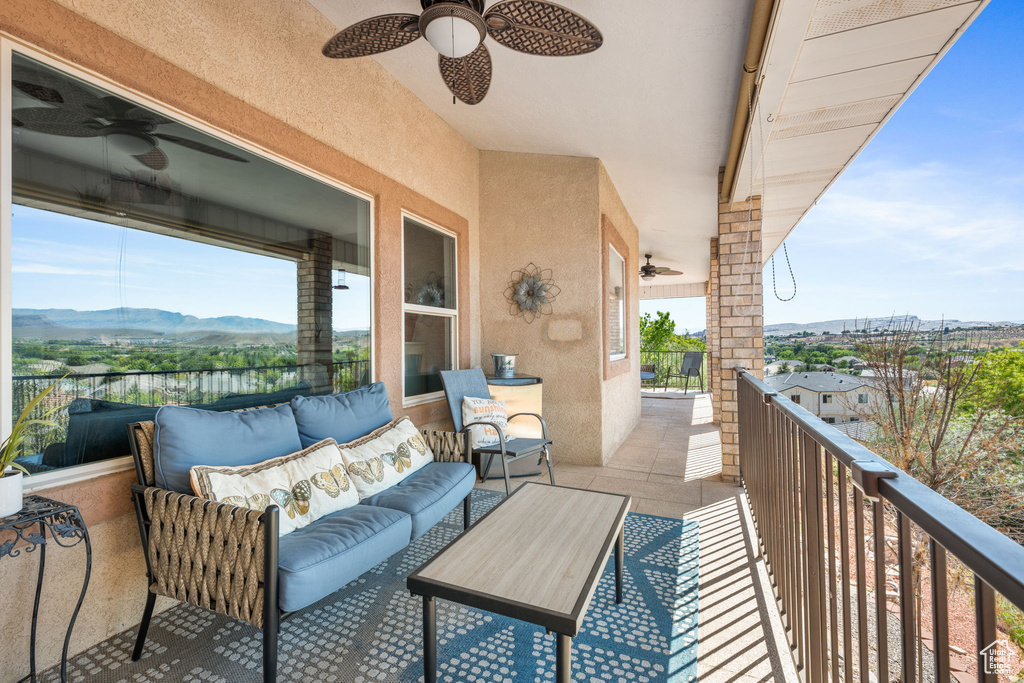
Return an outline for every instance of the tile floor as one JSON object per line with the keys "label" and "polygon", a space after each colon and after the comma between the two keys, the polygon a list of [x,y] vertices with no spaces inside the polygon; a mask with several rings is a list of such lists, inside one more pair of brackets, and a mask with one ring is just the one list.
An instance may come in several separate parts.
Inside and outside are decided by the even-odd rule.
{"label": "tile floor", "polygon": [[[563,485],[632,495],[634,512],[695,520],[700,523],[700,576],[698,672],[701,683],[740,683],[797,680],[762,563],[757,557],[742,487],[720,480],[721,447],[718,426],[712,423],[710,395],[677,393],[671,396],[643,396],[641,419],[633,433],[603,467],[558,462],[556,449],[555,477]],[[502,491],[503,480],[491,480],[477,486]],[[513,479],[514,486],[533,479],[547,481],[546,472],[542,477]]]}

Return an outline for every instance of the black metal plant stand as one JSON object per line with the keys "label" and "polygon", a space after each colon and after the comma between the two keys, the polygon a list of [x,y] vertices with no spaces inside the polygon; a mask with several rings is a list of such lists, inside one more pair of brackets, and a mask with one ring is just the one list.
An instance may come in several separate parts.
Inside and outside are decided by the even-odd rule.
{"label": "black metal plant stand", "polygon": [[31,627],[30,664],[30,673],[17,682],[36,681],[36,632],[45,566],[45,553],[48,529],[51,540],[61,547],[74,547],[84,540],[86,552],[86,568],[82,588],[65,636],[61,660],[61,682],[66,683],[68,649],[73,628],[85,596],[91,572],[91,544],[86,527],[77,507],[39,496],[25,496],[22,510],[13,515],[0,519],[0,538],[7,531],[13,531],[16,537],[0,543],[0,559],[8,556],[17,557],[23,552],[31,553],[39,549],[39,564]]}

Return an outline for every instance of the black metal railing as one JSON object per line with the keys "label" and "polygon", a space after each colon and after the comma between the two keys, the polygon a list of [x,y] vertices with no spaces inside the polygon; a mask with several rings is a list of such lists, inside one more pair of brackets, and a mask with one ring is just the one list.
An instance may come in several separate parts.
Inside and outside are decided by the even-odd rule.
{"label": "black metal railing", "polygon": [[55,423],[52,427],[31,430],[24,448],[26,454],[39,453],[52,443],[63,441],[66,435],[71,405],[76,399],[91,399],[138,406],[185,405],[207,405],[234,396],[270,396],[291,390],[301,393],[302,389],[318,393],[349,391],[369,382],[369,360],[336,361],[332,364],[330,383],[321,365],[290,365],[157,371],[134,371],[62,375],[54,374],[14,376],[12,383],[13,420],[36,395],[55,382],[60,383],[29,416],[36,419],[46,417]]}
{"label": "black metal railing", "polygon": [[[668,375],[680,373],[686,351],[653,351],[641,350],[640,357],[641,366],[653,366],[655,380],[642,382],[642,388],[674,388],[681,389],[687,386],[684,378]],[[691,376],[687,390],[696,391],[701,391],[701,379]],[[704,362],[701,368],[705,389],[707,380],[707,354],[704,353]]]}
{"label": "black metal railing", "polygon": [[[737,368],[741,476],[796,666],[805,682],[950,680],[953,675],[973,668],[977,681],[996,682],[1001,645],[995,645],[997,593],[1018,609],[1024,609],[1024,548],[977,518],[776,392],[749,373]],[[950,616],[973,624],[975,641],[966,661],[950,642]]]}

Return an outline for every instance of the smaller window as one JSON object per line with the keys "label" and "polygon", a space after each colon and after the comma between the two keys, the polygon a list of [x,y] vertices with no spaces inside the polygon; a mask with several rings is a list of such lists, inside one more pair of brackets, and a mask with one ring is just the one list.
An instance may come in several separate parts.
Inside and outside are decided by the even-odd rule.
{"label": "smaller window", "polygon": [[626,357],[625,320],[626,292],[625,259],[609,244],[609,274],[607,295],[609,303],[608,333],[609,337],[609,356],[611,360],[619,360]]}
{"label": "smaller window", "polygon": [[855,422],[859,422],[861,418],[857,417],[851,417],[850,419],[849,417],[849,422],[853,423]]}
{"label": "smaller window", "polygon": [[798,394],[794,394],[790,396],[790,398],[792,402],[798,405],[801,403],[801,396]]}
{"label": "smaller window", "polygon": [[833,401],[832,402],[833,396],[830,394],[823,394],[822,397],[822,403],[827,404],[831,404]]}
{"label": "smaller window", "polygon": [[836,418],[834,417],[826,417],[822,419],[828,424],[835,424],[836,422]]}
{"label": "smaller window", "polygon": [[863,394],[858,394],[858,403],[861,404],[867,404],[868,402],[868,396],[869,395],[861,393]]}
{"label": "smaller window", "polygon": [[406,217],[404,224],[403,246],[404,306],[404,404],[410,405],[443,397],[439,372],[456,368],[456,340],[458,317],[456,303],[456,240],[447,234]]}

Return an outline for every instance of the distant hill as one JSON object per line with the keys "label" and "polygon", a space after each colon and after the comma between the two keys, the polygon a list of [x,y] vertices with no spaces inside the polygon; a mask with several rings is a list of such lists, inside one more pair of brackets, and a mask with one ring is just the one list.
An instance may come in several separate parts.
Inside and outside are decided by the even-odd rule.
{"label": "distant hill", "polygon": [[765,325],[764,330],[765,335],[786,336],[805,333],[820,334],[827,332],[838,334],[846,330],[883,328],[893,323],[901,323],[905,322],[919,324],[921,330],[927,331],[940,329],[944,326],[952,328],[974,328],[994,326],[1012,326],[1018,323],[1010,321],[991,322],[979,321],[962,321],[953,319],[941,320],[924,320],[912,315],[890,316],[872,318],[842,319],[808,323],[788,323]]}
{"label": "distant hill", "polygon": [[35,336],[39,334],[57,333],[54,338],[66,338],[75,334],[71,331],[143,331],[164,335],[181,335],[187,333],[261,334],[279,335],[296,333],[296,326],[263,319],[234,316],[205,318],[157,309],[141,308],[121,308],[93,311],[80,311],[72,309],[35,309],[15,308],[12,312],[12,321],[16,336]]}

